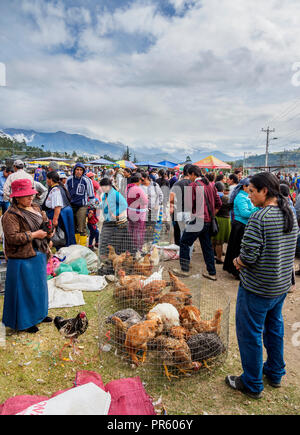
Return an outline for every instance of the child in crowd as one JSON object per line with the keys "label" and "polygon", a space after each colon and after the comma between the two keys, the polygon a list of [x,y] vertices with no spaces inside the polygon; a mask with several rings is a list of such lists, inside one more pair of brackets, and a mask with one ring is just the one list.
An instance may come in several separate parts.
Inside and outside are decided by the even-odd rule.
{"label": "child in crowd", "polygon": [[88,228],[90,233],[89,238],[89,247],[92,251],[94,249],[93,246],[93,242],[95,239],[95,248],[98,249],[99,239],[99,231],[97,225],[98,221],[99,221],[96,215],[96,208],[92,205],[90,205],[88,209]]}

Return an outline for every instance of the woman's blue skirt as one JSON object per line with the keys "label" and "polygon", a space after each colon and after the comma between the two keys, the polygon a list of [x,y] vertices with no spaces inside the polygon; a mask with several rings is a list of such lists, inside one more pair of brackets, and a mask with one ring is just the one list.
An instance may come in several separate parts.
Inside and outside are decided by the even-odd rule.
{"label": "woman's blue skirt", "polygon": [[[62,207],[58,221],[58,226],[65,232],[66,240],[66,246],[68,246],[76,244],[75,233],[74,220],[73,211],[71,207],[67,206],[63,208]],[[53,219],[54,211],[55,210],[50,210],[46,212],[49,219]]]}
{"label": "woman's blue skirt", "polygon": [[47,274],[46,270],[47,260],[46,254],[37,251],[36,256],[26,259],[8,259],[7,268],[3,313],[3,317],[2,321],[4,325],[15,330],[23,330],[31,327],[41,322],[48,314],[48,297]]}

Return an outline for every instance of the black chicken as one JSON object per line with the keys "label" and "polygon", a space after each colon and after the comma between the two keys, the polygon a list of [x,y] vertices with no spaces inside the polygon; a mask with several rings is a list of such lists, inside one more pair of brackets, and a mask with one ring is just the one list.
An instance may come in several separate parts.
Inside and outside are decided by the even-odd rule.
{"label": "black chicken", "polygon": [[209,333],[206,332],[202,333],[196,334],[192,336],[187,340],[187,344],[190,349],[192,357],[192,361],[203,361],[205,367],[209,368],[207,365],[206,361],[211,358],[215,357],[221,354],[226,351],[226,349],[223,343],[218,334],[214,333]]}
{"label": "black chicken", "polygon": [[54,319],[54,324],[58,330],[65,338],[70,339],[70,342],[65,344],[61,350],[59,354],[60,358],[63,350],[66,346],[71,345],[73,346],[73,350],[74,354],[80,353],[76,349],[75,344],[79,336],[83,334],[87,330],[88,324],[88,320],[85,312],[83,311],[78,314],[75,318],[68,319],[64,319],[58,315]]}

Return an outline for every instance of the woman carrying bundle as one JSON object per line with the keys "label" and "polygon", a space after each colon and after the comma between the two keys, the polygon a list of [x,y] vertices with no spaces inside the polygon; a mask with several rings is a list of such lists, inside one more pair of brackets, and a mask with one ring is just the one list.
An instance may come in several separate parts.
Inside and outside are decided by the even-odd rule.
{"label": "woman carrying bundle", "polygon": [[39,205],[33,204],[33,199],[37,191],[32,189],[32,181],[28,179],[20,179],[12,182],[11,186],[12,192],[10,196],[13,200],[12,204],[4,215],[2,221],[4,236],[5,255],[8,259],[5,287],[5,293],[2,322],[6,326],[16,330],[24,330],[31,333],[35,333],[39,330],[36,324],[53,321],[48,316],[48,294],[46,266],[50,239],[54,234],[48,223],[48,219],[45,212],[41,212]]}

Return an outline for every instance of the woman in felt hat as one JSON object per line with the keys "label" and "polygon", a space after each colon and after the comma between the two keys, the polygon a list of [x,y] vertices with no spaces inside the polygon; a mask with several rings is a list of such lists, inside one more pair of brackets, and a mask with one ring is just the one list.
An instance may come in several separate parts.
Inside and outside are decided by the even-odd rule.
{"label": "woman in felt hat", "polygon": [[12,204],[3,217],[2,221],[4,236],[4,249],[6,257],[8,258],[2,323],[15,330],[24,330],[33,334],[39,330],[36,325],[42,322],[48,322],[52,320],[48,315],[48,293],[46,267],[49,248],[48,243],[53,235],[46,213],[40,211],[40,207],[32,202],[37,191],[33,189],[31,179],[19,179],[12,182],[12,192],[10,196],[12,200]]}

